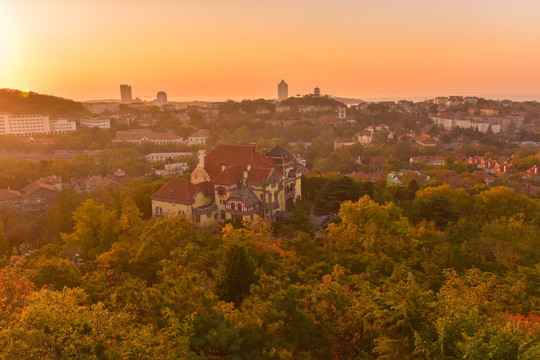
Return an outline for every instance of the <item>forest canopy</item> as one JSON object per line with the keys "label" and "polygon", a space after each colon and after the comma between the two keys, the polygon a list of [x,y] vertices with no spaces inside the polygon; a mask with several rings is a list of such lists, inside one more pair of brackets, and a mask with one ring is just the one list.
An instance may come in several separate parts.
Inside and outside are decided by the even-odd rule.
{"label": "forest canopy", "polygon": [[[500,186],[471,195],[444,185],[417,190],[409,213],[393,202],[378,203],[359,189],[355,201],[345,201],[326,230],[315,235],[301,230],[275,236],[273,225],[260,218],[236,226],[201,228],[181,217],[145,221],[135,202],[127,198],[121,209],[108,209],[100,199],[87,200],[75,210],[73,231],[64,234],[62,243],[45,245],[25,258],[13,258],[0,269],[0,358],[117,359],[435,359],[536,359],[540,357],[539,276],[540,202]],[[75,262],[72,253],[74,246],[83,250]]]}

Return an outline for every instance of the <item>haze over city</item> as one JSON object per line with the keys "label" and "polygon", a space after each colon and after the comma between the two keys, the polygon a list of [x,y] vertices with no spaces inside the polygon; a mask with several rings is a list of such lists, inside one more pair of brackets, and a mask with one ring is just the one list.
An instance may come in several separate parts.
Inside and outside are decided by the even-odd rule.
{"label": "haze over city", "polygon": [[255,2],[241,0],[231,1],[94,1],[90,2],[70,1],[4,0],[0,5],[0,41],[3,47],[0,59],[0,87],[37,91],[80,100],[118,98],[118,83],[130,83],[134,88],[134,96],[153,98],[158,90],[166,90],[171,99],[208,99],[275,98],[275,86],[283,77],[289,84],[290,95],[309,93],[317,85],[327,94],[362,98],[428,96],[447,94],[491,95],[495,98],[538,99],[540,78],[540,2],[531,0],[516,1],[468,1],[438,2],[423,0],[403,1],[289,1]]}

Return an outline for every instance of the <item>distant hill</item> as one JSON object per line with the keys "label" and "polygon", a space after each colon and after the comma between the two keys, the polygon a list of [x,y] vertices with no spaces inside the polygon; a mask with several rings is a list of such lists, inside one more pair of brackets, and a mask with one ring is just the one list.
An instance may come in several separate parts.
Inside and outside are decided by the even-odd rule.
{"label": "distant hill", "polygon": [[17,114],[35,114],[37,113],[55,116],[56,115],[76,115],[86,112],[81,103],[66,99],[48,95],[44,95],[33,92],[23,92],[19,90],[9,89],[0,89],[0,112],[9,112]]}

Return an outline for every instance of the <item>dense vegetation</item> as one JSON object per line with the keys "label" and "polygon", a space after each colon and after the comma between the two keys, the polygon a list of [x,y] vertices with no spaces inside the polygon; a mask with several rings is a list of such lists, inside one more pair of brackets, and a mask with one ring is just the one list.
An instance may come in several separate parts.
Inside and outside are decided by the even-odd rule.
{"label": "dense vegetation", "polygon": [[137,205],[126,193],[121,208],[108,206],[107,197],[86,200],[73,212],[74,228],[63,235],[62,242],[41,247],[27,258],[14,258],[0,269],[0,358],[117,359],[489,359],[540,359],[540,271],[539,258],[540,201],[512,192],[504,186],[470,192],[445,185],[408,186],[408,209],[393,202],[376,202],[366,194],[377,194],[377,190],[336,177],[323,181],[354,192],[355,201],[345,201],[326,231],[315,235],[297,230],[276,238],[271,225],[259,218],[240,227],[200,228],[180,217],[145,221]]}
{"label": "dense vegetation", "polygon": [[19,90],[5,89],[0,89],[0,111],[11,112],[17,114],[28,114],[67,115],[80,115],[86,113],[86,112],[81,103],[70,100],[48,95],[44,95],[33,92],[24,92]]}

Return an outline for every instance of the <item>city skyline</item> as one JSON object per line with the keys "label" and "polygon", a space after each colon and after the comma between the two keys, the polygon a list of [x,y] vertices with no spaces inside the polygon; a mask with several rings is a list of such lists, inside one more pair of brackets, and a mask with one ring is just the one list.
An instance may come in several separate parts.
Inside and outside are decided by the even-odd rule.
{"label": "city skyline", "polygon": [[144,1],[119,1],[112,3],[100,0],[90,3],[60,1],[49,2],[8,0],[0,3],[0,41],[3,45],[3,53],[0,57],[0,87],[32,91],[81,100],[118,98],[118,84],[130,84],[133,88],[133,97],[153,99],[157,91],[166,90],[169,99],[209,99],[276,98],[275,82],[287,78],[290,96],[310,93],[318,85],[326,95],[362,98],[418,98],[442,95],[472,95],[521,100],[540,99],[540,52],[539,3],[531,0],[514,3],[494,1],[435,3],[425,0],[416,0],[404,3],[389,1],[379,3],[341,0],[331,4],[322,1],[268,2],[257,4],[245,1],[222,2],[210,1],[204,3],[160,1],[151,7]]}

